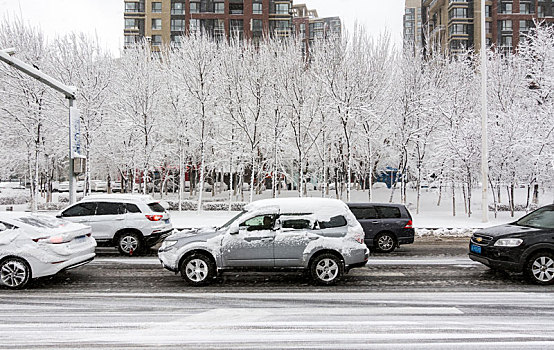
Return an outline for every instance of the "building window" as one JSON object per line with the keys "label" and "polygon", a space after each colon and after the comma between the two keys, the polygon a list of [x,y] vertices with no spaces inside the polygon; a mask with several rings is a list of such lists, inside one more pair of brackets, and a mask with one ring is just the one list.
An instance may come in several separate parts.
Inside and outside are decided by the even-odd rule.
{"label": "building window", "polygon": [[299,30],[301,39],[305,39],[306,37],[306,27],[305,23],[301,23],[300,26]]}
{"label": "building window", "polygon": [[520,25],[520,29],[519,27],[520,32],[527,32],[529,31],[531,26],[531,22],[527,20],[521,20],[519,21]]}
{"label": "building window", "polygon": [[125,29],[138,29],[137,20],[135,19],[125,19]]}
{"label": "building window", "polygon": [[230,32],[231,36],[235,36],[239,38],[238,39],[242,40],[243,39],[244,25],[243,20],[230,20]]}
{"label": "building window", "polygon": [[193,32],[198,32],[200,28],[200,23],[199,19],[190,19],[190,31]]}
{"label": "building window", "polygon": [[217,13],[221,14],[225,13],[225,4],[222,2],[216,2],[214,5],[214,12]]}
{"label": "building window", "polygon": [[180,47],[182,43],[183,37],[184,36],[178,35],[172,35],[171,38],[171,44],[175,47]]}
{"label": "building window", "polygon": [[171,22],[171,31],[177,31],[181,32],[185,30],[185,20],[183,19],[172,19]]}
{"label": "building window", "polygon": [[154,18],[156,19],[152,19],[152,30],[161,30],[162,28],[162,19]]}
{"label": "building window", "polygon": [[125,12],[129,12],[133,13],[144,12],[144,5],[140,3],[136,2],[126,2],[125,5]]}
{"label": "building window", "polygon": [[492,6],[490,5],[486,5],[485,7],[485,11],[486,17],[492,17]]}
{"label": "building window", "polygon": [[504,48],[512,48],[512,36],[502,36],[501,39],[501,46]]}
{"label": "building window", "polygon": [[545,16],[545,6],[543,5],[539,5],[537,9],[538,17],[540,18],[544,18]]}
{"label": "building window", "polygon": [[198,2],[190,2],[190,13],[199,13],[200,11],[200,6]]}
{"label": "building window", "polygon": [[520,13],[523,14],[530,14],[534,13],[534,7],[531,3],[527,3],[521,2],[520,5]]}
{"label": "building window", "polygon": [[467,8],[453,8],[452,10],[451,8],[449,15],[449,19],[460,18],[467,18],[468,10]]}
{"label": "building window", "polygon": [[263,35],[263,24],[262,20],[258,19],[252,19],[252,36],[255,38],[261,38]]}
{"label": "building window", "polygon": [[467,25],[465,24],[454,24],[450,26],[450,34],[454,35],[455,34],[467,34]]}
{"label": "building window", "polygon": [[290,11],[289,4],[276,4],[276,14],[287,15],[288,15]]}
{"label": "building window", "polygon": [[492,33],[492,29],[491,22],[486,22],[486,33],[488,34]]}
{"label": "building window", "polygon": [[512,20],[504,20],[499,22],[501,23],[500,27],[502,31],[512,31],[513,29]]}
{"label": "building window", "polygon": [[498,8],[499,9],[499,13],[504,14],[512,14],[513,10],[513,4],[510,2],[502,2]]}
{"label": "building window", "polygon": [[162,3],[160,2],[152,2],[152,13],[161,13],[162,11]]}
{"label": "building window", "polygon": [[171,14],[174,15],[184,15],[185,13],[185,4],[181,2],[171,3]]}
{"label": "building window", "polygon": [[253,4],[253,14],[263,14],[263,10],[262,3],[258,3],[256,2],[254,3]]}
{"label": "building window", "polygon": [[133,35],[127,35],[124,37],[124,41],[125,45],[132,45],[136,43],[136,37]]}
{"label": "building window", "polygon": [[216,19],[214,25],[214,37],[217,39],[223,38],[225,35],[225,20],[220,19]]}
{"label": "building window", "polygon": [[162,36],[160,35],[152,35],[152,45],[154,45],[158,46],[162,44]]}
{"label": "building window", "polygon": [[242,2],[230,2],[229,5],[229,10],[230,14],[243,14],[244,12],[244,6]]}

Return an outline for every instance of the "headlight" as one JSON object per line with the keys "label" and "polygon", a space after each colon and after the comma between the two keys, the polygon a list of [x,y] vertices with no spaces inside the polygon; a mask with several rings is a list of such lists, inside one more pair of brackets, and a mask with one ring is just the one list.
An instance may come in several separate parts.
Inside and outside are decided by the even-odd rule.
{"label": "headlight", "polygon": [[160,249],[165,251],[174,246],[177,242],[176,240],[165,240],[162,244],[160,248]]}
{"label": "headlight", "polygon": [[495,242],[494,246],[503,247],[516,247],[522,244],[524,240],[520,239],[499,239],[499,240]]}

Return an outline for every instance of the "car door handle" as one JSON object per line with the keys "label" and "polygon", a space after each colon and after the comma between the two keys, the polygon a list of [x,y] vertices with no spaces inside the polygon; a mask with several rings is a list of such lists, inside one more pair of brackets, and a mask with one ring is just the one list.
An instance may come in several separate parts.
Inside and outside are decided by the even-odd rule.
{"label": "car door handle", "polygon": [[245,237],[244,240],[249,242],[254,241],[262,240],[262,238],[260,237]]}
{"label": "car door handle", "polygon": [[262,241],[273,241],[274,239],[270,237],[265,237],[267,238],[261,238]]}
{"label": "car door handle", "polygon": [[320,238],[320,236],[308,236],[308,239],[312,240],[316,240]]}
{"label": "car door handle", "polygon": [[379,221],[372,221],[373,224],[379,224]]}

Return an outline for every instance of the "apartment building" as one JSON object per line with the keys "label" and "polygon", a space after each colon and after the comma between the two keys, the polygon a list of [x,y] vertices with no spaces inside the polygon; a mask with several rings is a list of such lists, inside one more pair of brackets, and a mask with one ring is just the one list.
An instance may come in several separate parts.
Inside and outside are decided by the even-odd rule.
{"label": "apartment building", "polygon": [[446,52],[455,53],[468,48],[473,48],[478,52],[481,47],[481,31],[485,29],[487,45],[499,50],[513,52],[525,37],[536,21],[541,22],[554,23],[552,0],[485,0],[485,28],[481,28],[481,0],[423,0],[422,17],[422,33],[424,50],[428,52],[435,50]]}
{"label": "apartment building", "polygon": [[422,21],[422,0],[405,0],[405,13],[403,17],[403,30],[404,46],[419,51],[422,47],[423,42]]}
{"label": "apartment building", "polygon": [[286,36],[290,34],[292,27],[292,0],[124,0],[125,7],[124,14],[125,25],[124,30],[125,45],[130,45],[143,38],[150,40],[154,48],[170,43],[174,45],[178,45],[183,35],[201,31],[207,33],[217,39],[234,35],[252,40],[258,40],[265,35]]}
{"label": "apartment building", "polygon": [[316,10],[310,9],[304,4],[300,4],[296,5],[293,5],[292,9],[293,19],[293,28],[296,35],[307,43],[307,45],[315,40],[319,39],[336,37],[340,37],[342,33],[342,20],[338,17],[332,17],[320,18]]}

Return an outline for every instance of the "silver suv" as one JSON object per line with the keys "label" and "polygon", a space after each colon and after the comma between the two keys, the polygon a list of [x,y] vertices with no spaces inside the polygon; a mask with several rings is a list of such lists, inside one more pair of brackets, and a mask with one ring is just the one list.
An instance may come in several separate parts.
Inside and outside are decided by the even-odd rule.
{"label": "silver suv", "polygon": [[148,247],[152,247],[171,233],[173,229],[170,219],[170,214],[165,211],[164,207],[150,196],[117,194],[118,195],[95,195],[86,197],[79,202],[67,208],[56,216],[60,218],[88,225],[92,228],[92,235],[100,245],[116,246],[121,254],[130,256],[138,254]]}
{"label": "silver suv", "polygon": [[352,268],[364,266],[368,260],[369,252],[364,243],[364,231],[344,202],[331,199],[272,199],[257,201],[246,206],[244,211],[219,228],[210,228],[174,233],[165,240],[159,250],[158,255],[165,268],[176,273],[180,272],[185,281],[192,285],[201,285],[211,282],[219,273],[230,270],[259,269],[268,270],[282,269],[305,270],[309,273],[316,283],[327,285],[334,284]]}

